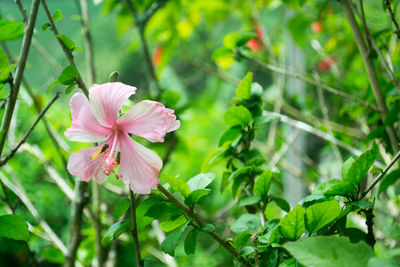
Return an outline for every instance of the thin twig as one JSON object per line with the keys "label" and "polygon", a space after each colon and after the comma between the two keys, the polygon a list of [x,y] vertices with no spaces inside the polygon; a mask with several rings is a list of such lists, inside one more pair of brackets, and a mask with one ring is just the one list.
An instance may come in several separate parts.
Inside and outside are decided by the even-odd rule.
{"label": "thin twig", "polygon": [[22,4],[20,0],[14,0],[17,5],[19,10],[20,10],[20,12],[22,15],[24,24],[27,24],[28,22],[28,17],[26,11],[26,10]]}
{"label": "thin twig", "polygon": [[136,215],[136,209],[135,196],[132,190],[130,189],[130,200],[131,206],[130,204],[131,215],[132,225],[131,232],[133,239],[135,248],[136,260],[136,265],[139,267],[144,267],[143,262],[141,258],[140,247],[139,243],[137,230]]}
{"label": "thin twig", "polygon": [[263,67],[272,71],[291,77],[298,79],[315,86],[319,86],[322,89],[329,92],[346,98],[355,101],[364,106],[370,109],[377,111],[379,111],[379,109],[375,106],[368,103],[352,95],[348,94],[343,91],[337,89],[309,78],[301,74],[290,71],[285,70],[264,62],[258,59],[252,58],[249,57],[240,53],[241,56],[247,60]]}
{"label": "thin twig", "polygon": [[399,159],[400,157],[400,152],[398,152],[392,160],[385,168],[376,178],[368,187],[362,194],[360,198],[361,199],[365,197],[368,193],[368,192],[372,190],[372,189],[384,176]]}
{"label": "thin twig", "polygon": [[254,247],[254,255],[255,263],[256,267],[260,267],[259,257],[258,252],[257,242],[258,238],[257,233],[254,233],[251,237],[252,242]]}
{"label": "thin twig", "polygon": [[[321,111],[328,133],[333,136],[333,131],[331,126],[329,123],[329,118],[328,109],[324,99],[324,95],[323,92],[321,88],[317,86],[318,96]],[[341,154],[340,151],[335,143],[331,143],[334,153],[341,166],[343,163],[343,159]],[[319,81],[320,77],[319,76],[315,71],[314,76],[315,80]]]}
{"label": "thin twig", "polygon": [[[90,22],[88,2],[87,0],[81,0],[79,1],[75,1],[81,16],[81,21],[84,34],[85,46],[85,54],[88,77],[88,82],[91,86],[96,80],[96,74],[94,66],[94,57],[92,37],[90,27]],[[101,207],[101,199],[99,187],[98,183],[92,183],[92,199],[93,203],[92,205],[93,209],[94,221],[93,220],[95,231],[96,249],[97,267],[103,267],[105,258],[104,252],[105,252],[101,242],[102,240]]]}
{"label": "thin twig", "polygon": [[275,166],[286,153],[290,148],[296,139],[299,133],[299,129],[297,128],[296,128],[287,139],[289,140],[282,146],[280,150],[275,153],[274,154],[272,158],[269,162],[268,165],[273,166]]}
{"label": "thin twig", "polygon": [[159,1],[156,8],[153,8],[152,11],[147,13],[144,18],[139,17],[136,9],[132,1],[126,0],[128,7],[134,18],[139,31],[139,35],[143,54],[149,74],[151,79],[154,83],[157,89],[156,101],[159,101],[161,97],[162,89],[158,81],[152,62],[147,42],[146,38],[144,33],[145,31],[146,24],[150,18],[154,15],[156,11],[164,5],[168,1]]}
{"label": "thin twig", "polygon": [[376,42],[367,25],[365,19],[363,6],[363,2],[364,1],[360,0],[360,5],[362,13],[362,15],[355,7],[354,10],[355,12],[358,17],[362,19],[366,33],[367,37],[368,38],[370,43],[378,55],[383,65],[383,66],[388,74],[390,79],[398,90],[400,91],[400,86],[397,80],[394,75],[393,68],[391,68],[389,64],[391,61],[389,56],[387,61]]}
{"label": "thin twig", "polygon": [[81,20],[83,28],[83,30],[85,38],[85,50],[86,62],[88,73],[88,82],[91,86],[96,80],[96,75],[94,65],[94,60],[93,45],[91,32],[90,27],[90,21],[89,12],[88,1],[86,0],[80,0],[80,5],[78,5],[78,8],[81,14],[82,20]]}
{"label": "thin twig", "polygon": [[[51,127],[48,122],[45,115],[44,117],[43,115],[42,120],[41,120],[45,128],[47,133],[52,141],[55,148],[63,164],[65,170],[70,180],[73,181],[73,179],[67,168],[67,162],[62,152],[62,148],[54,133],[55,132],[51,130]],[[23,78],[22,80],[22,84],[31,98],[33,102],[33,105],[39,115],[41,111],[40,108],[40,104],[37,98],[35,97],[33,92],[31,88],[25,79]],[[7,56],[10,62],[16,63],[5,43],[2,43],[1,45]],[[33,38],[32,43],[34,45],[35,38],[34,40]]]}
{"label": "thin twig", "polygon": [[34,0],[32,3],[31,11],[29,19],[27,26],[26,26],[19,58],[20,58],[12,88],[10,94],[2,121],[0,129],[1,136],[0,139],[0,157],[3,151],[7,135],[16,103],[26,64],[33,35],[33,32],[35,24],[38,11],[38,7],[40,2],[39,0]]}
{"label": "thin twig", "polygon": [[14,156],[20,147],[26,140],[39,122],[49,109],[52,105],[58,98],[60,94],[58,91],[55,95],[47,105],[40,113],[36,120],[25,134],[18,144],[12,149],[8,156],[0,160],[0,167],[6,164],[8,161],[9,160],[14,157]]}
{"label": "thin twig", "polygon": [[[75,264],[77,250],[81,241],[81,232],[83,211],[85,207],[89,201],[88,190],[88,183],[82,181],[77,177],[75,180],[75,185],[74,192],[76,197],[72,202],[71,220],[70,239],[68,245],[68,255],[65,262],[64,266],[69,267],[73,267]],[[72,52],[65,45],[61,38],[57,37],[59,33],[53,19],[50,11],[47,5],[45,0],[41,0],[42,5],[45,11],[47,17],[50,24],[50,27],[57,39],[69,62],[73,66],[77,69]],[[77,82],[78,86],[82,89],[83,93],[88,97],[89,93],[87,88],[83,81],[82,77],[78,70],[78,78]]]}
{"label": "thin twig", "polygon": [[[329,134],[315,128],[310,125],[303,122],[292,119],[290,117],[277,113],[266,111],[264,109],[263,114],[266,115],[270,115],[278,117],[283,122],[293,126],[303,131],[304,131],[308,132],[325,140],[330,142],[334,142],[339,146],[344,149],[357,156],[361,155],[362,153],[361,151],[356,148],[337,139],[333,136]],[[379,162],[376,162],[376,166],[382,168],[383,164]]]}
{"label": "thin twig", "polygon": [[391,7],[391,4],[389,0],[385,0],[385,2],[386,8],[390,16],[392,22],[396,30],[396,34],[399,39],[400,39],[400,29],[399,24],[396,19],[395,15]]}
{"label": "thin twig", "polygon": [[[272,106],[273,104],[273,111],[277,113],[281,113],[282,107],[284,102],[283,100],[284,96],[284,92],[285,78],[283,75],[279,75],[275,73],[276,74],[272,76],[278,81],[276,81],[278,90],[278,99],[274,100]],[[271,122],[268,132],[267,145],[267,153],[271,151],[274,151],[275,147],[275,139],[278,127],[278,121],[275,120]],[[285,53],[283,50],[282,53],[280,57],[279,58],[279,65],[281,66],[285,66]],[[282,49],[284,49],[284,46],[282,46]]]}
{"label": "thin twig", "polygon": [[[204,226],[205,224],[204,220],[200,216],[187,206],[179,200],[164,187],[160,184],[158,184],[158,188],[166,197],[168,201],[174,204],[179,208],[185,212],[189,217],[193,218],[200,227]],[[232,245],[226,240],[225,240],[221,237],[215,232],[210,232],[212,233],[207,233],[212,237],[229,252],[242,263],[246,266],[251,266],[251,265],[245,258],[241,257],[238,251],[232,247]]]}
{"label": "thin twig", "polygon": [[[41,3],[45,11],[47,17],[50,24],[50,27],[56,37],[56,38],[65,54],[70,64],[76,68],[77,69],[72,52],[66,46],[63,41],[60,37],[58,37],[59,33],[54,21],[52,17],[52,15],[47,5],[45,0],[41,0]],[[82,90],[87,97],[89,94],[88,90],[82,79],[82,78],[79,72],[78,71],[78,76],[77,83],[78,85]]]}
{"label": "thin twig", "polygon": [[[375,69],[368,50],[363,39],[361,32],[353,13],[352,8],[348,0],[340,0],[341,4],[348,21],[352,30],[355,40],[360,52],[360,54],[365,66],[367,75],[369,79],[374,96],[379,109],[379,114],[383,122],[386,119],[388,112],[384,97],[378,79]],[[386,131],[389,137],[392,148],[394,152],[399,151],[398,138],[394,129],[392,125],[388,125],[386,128]]]}

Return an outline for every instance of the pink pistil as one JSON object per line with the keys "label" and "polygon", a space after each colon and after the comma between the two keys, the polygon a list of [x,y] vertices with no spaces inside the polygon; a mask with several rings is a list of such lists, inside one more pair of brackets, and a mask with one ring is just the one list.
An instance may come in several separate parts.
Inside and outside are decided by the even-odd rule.
{"label": "pink pistil", "polygon": [[[114,170],[118,165],[117,159],[113,157],[114,152],[117,144],[118,136],[118,129],[115,129],[114,132],[114,136],[111,148],[106,150],[105,162],[103,157],[102,159],[101,157],[100,161],[104,162],[104,166],[102,163],[102,170],[104,174],[108,176],[112,173],[114,173]],[[116,178],[120,178],[120,175],[116,174]]]}

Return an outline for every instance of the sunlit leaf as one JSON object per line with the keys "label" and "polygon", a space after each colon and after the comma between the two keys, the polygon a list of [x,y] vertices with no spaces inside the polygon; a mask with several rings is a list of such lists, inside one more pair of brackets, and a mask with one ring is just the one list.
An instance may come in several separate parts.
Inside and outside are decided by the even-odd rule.
{"label": "sunlit leaf", "polygon": [[224,118],[225,123],[229,126],[232,127],[237,125],[244,126],[248,125],[252,120],[252,115],[251,113],[246,107],[242,106],[233,106],[228,109],[225,113]]}
{"label": "sunlit leaf", "polygon": [[279,229],[282,235],[288,239],[291,240],[297,240],[301,236],[305,229],[305,225],[304,221],[305,209],[298,205],[297,206],[282,218],[279,224]]}
{"label": "sunlit leaf", "polygon": [[22,37],[24,33],[24,24],[20,22],[7,20],[0,20],[0,42],[8,41],[18,39]]}
{"label": "sunlit leaf", "polygon": [[363,242],[356,244],[351,243],[348,238],[335,236],[318,236],[296,241],[296,242],[284,244],[284,248],[288,250],[291,255],[302,264],[306,266],[318,266],[331,267],[344,266],[363,267],[367,266],[369,259],[374,256],[372,249],[367,244]]}

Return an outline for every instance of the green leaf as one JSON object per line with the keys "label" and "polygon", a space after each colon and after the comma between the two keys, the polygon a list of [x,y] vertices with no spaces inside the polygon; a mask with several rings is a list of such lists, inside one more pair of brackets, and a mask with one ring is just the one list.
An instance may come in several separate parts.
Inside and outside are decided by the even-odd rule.
{"label": "green leaf", "polygon": [[344,163],[342,167],[341,173],[342,175],[342,179],[345,180],[347,179],[348,175],[348,173],[349,169],[354,162],[355,161],[354,158],[351,157],[347,159]]}
{"label": "green leaf", "polygon": [[29,239],[30,235],[27,223],[20,216],[12,214],[6,214],[8,215],[4,215],[0,216],[0,236],[16,240],[22,240],[26,241]]}
{"label": "green leaf", "polygon": [[380,183],[378,195],[385,191],[390,186],[396,183],[400,178],[400,169],[397,169],[385,175],[381,183]]}
{"label": "green leaf", "polygon": [[250,196],[245,198],[241,200],[240,199],[239,206],[240,207],[256,204],[260,202],[261,201],[261,197],[259,196]]}
{"label": "green leaf", "polygon": [[350,203],[351,205],[361,209],[368,209],[372,207],[373,207],[374,203],[372,202],[367,201],[363,200],[359,200],[359,201],[352,202]]}
{"label": "green leaf", "polygon": [[147,212],[151,207],[161,203],[163,201],[161,197],[157,196],[151,196],[140,203],[136,209],[136,217],[141,219],[137,221],[137,227],[138,231],[140,231],[154,220],[152,217],[146,215]]}
{"label": "green leaf", "polygon": [[162,101],[165,106],[171,107],[175,107],[181,98],[181,95],[177,92],[170,90],[166,91],[163,91],[162,95],[161,96]]}
{"label": "green leaf", "polygon": [[230,107],[225,113],[224,116],[224,120],[227,125],[231,127],[239,125],[244,126],[248,125],[252,121],[252,117],[251,113],[246,107],[242,106],[232,106],[234,107]]}
{"label": "green leaf", "polygon": [[58,80],[61,84],[66,85],[70,85],[76,83],[76,82],[78,78],[78,73],[77,69],[73,66],[67,66],[62,72],[58,78]]}
{"label": "green leaf", "polygon": [[291,211],[290,210],[290,205],[285,199],[277,197],[272,197],[271,200],[272,201],[276,203],[281,209],[287,212]]}
{"label": "green leaf", "polygon": [[47,22],[45,23],[41,26],[42,31],[46,31],[51,25],[51,24]]}
{"label": "green leaf", "polygon": [[113,210],[113,215],[114,219],[118,220],[122,215],[126,213],[126,212],[130,207],[130,200],[127,198],[123,198],[125,199],[121,199],[116,205]]}
{"label": "green leaf", "polygon": [[225,158],[224,157],[225,151],[221,150],[216,150],[218,151],[211,152],[206,158],[203,163],[201,167],[201,172],[208,172],[219,164],[224,161]]}
{"label": "green leaf", "polygon": [[66,95],[67,94],[70,94],[72,92],[76,85],[74,82],[73,84],[69,85],[65,90]]}
{"label": "green leaf", "polygon": [[227,142],[234,142],[241,134],[241,128],[236,126],[236,127],[229,128],[224,134],[220,137],[218,146],[220,147]]}
{"label": "green leaf", "polygon": [[252,214],[243,214],[243,215],[239,217],[239,218],[231,227],[232,232],[236,233],[237,234],[247,231],[253,231],[257,230],[260,226],[259,216]]}
{"label": "green leaf", "polygon": [[114,71],[110,73],[109,78],[109,82],[118,82],[119,73],[118,71]]}
{"label": "green leaf", "polygon": [[250,39],[257,38],[257,34],[253,32],[247,32],[240,34],[236,41],[236,46],[242,46],[246,44]]}
{"label": "green leaf", "polygon": [[199,189],[203,189],[209,185],[215,178],[216,177],[214,173],[201,173],[191,178],[187,183],[189,186],[191,191],[194,191]]}
{"label": "green leaf", "polygon": [[247,232],[243,232],[235,237],[234,244],[235,242],[235,248],[237,248],[238,249],[243,247],[247,243],[251,236],[251,234]]}
{"label": "green leaf", "polygon": [[279,224],[279,229],[281,234],[286,238],[290,240],[297,240],[301,236],[305,229],[304,219],[305,211],[301,206],[297,205],[297,206],[282,218]]}
{"label": "green leaf", "polygon": [[53,17],[54,22],[55,22],[63,18],[62,12],[58,9],[57,9],[53,15],[52,17]]}
{"label": "green leaf", "polygon": [[14,67],[13,65],[10,66],[8,58],[4,51],[0,48],[0,83],[7,80],[9,78],[9,74]]}
{"label": "green leaf", "polygon": [[0,20],[0,42],[14,40],[18,39],[22,37],[24,33],[24,24],[20,22],[14,21],[4,20]]}
{"label": "green leaf", "polygon": [[114,224],[109,228],[104,236],[103,235],[102,241],[102,245],[104,246],[108,246],[111,242],[112,241],[118,238],[121,234],[129,229],[129,223],[127,220],[123,220]]}
{"label": "green leaf", "polygon": [[318,236],[309,238],[296,241],[296,242],[284,244],[283,247],[289,251],[289,252],[297,261],[306,266],[313,266],[336,267],[340,266],[363,267],[367,266],[368,260],[375,255],[374,254],[370,247],[366,243],[362,242],[356,244],[352,244],[347,237],[329,236]]}
{"label": "green leaf", "polygon": [[54,247],[51,247],[47,248],[42,251],[41,252],[42,256],[49,262],[59,264],[63,264],[65,261],[65,257],[60,249]]}
{"label": "green leaf", "polygon": [[185,200],[185,204],[191,206],[196,203],[204,196],[208,195],[211,191],[210,189],[197,189],[190,193],[186,199]]}
{"label": "green leaf", "polygon": [[257,179],[255,182],[254,186],[254,190],[255,194],[263,198],[266,198],[268,194],[269,189],[271,184],[272,178],[272,174],[271,170],[266,169]]}
{"label": "green leaf", "polygon": [[245,77],[241,80],[236,90],[236,96],[244,100],[250,99],[251,95],[251,88],[252,84],[253,76],[252,72],[248,72]]}
{"label": "green leaf", "polygon": [[369,150],[361,154],[351,165],[348,169],[347,174],[347,175],[343,177],[343,180],[347,181],[351,183],[356,186],[361,182],[368,172],[368,171],[374,163],[378,156],[379,151],[377,145],[374,143],[372,148]]}
{"label": "green leaf", "polygon": [[196,229],[192,229],[188,234],[185,239],[184,244],[184,248],[185,252],[187,255],[194,254],[196,249],[197,240],[198,232]]}
{"label": "green leaf", "polygon": [[366,242],[366,233],[359,229],[357,228],[349,227],[344,229],[344,235],[349,237],[349,238],[352,243],[356,243],[362,241]]}
{"label": "green leaf", "polygon": [[160,203],[150,206],[144,216],[152,217],[152,218],[160,220],[160,221],[169,220],[170,217],[181,215],[182,211],[175,205],[171,203],[161,202]]}
{"label": "green leaf", "polygon": [[73,51],[75,47],[75,45],[73,41],[67,36],[63,34],[57,34],[56,36],[62,40],[66,48],[70,50],[71,51]]}
{"label": "green leaf", "polygon": [[202,227],[198,230],[203,231],[207,233],[211,233],[214,232],[216,228],[215,227],[214,225],[209,223],[210,224],[206,224],[202,226]]}
{"label": "green leaf", "polygon": [[61,84],[57,79],[56,81],[52,82],[49,86],[47,90],[47,93],[49,93],[53,87],[54,87]]}
{"label": "green leaf", "polygon": [[175,250],[181,237],[189,222],[187,222],[181,226],[170,233],[161,244],[161,249],[166,253],[172,256],[174,256],[175,252]]}
{"label": "green leaf", "polygon": [[232,33],[229,33],[224,36],[223,43],[225,48],[234,49],[236,48],[236,42],[238,37],[240,33],[230,32]]}
{"label": "green leaf", "polygon": [[326,196],[334,196],[338,195],[343,196],[353,195],[357,193],[357,191],[356,186],[355,186],[349,182],[344,181],[336,179],[332,179],[327,181],[320,185],[319,185],[321,189],[318,191],[320,191]]}
{"label": "green leaf", "polygon": [[174,191],[179,192],[184,196],[186,197],[190,194],[191,190],[188,184],[180,178],[170,175],[163,175],[162,177],[167,181]]}
{"label": "green leaf", "polygon": [[160,227],[161,225],[162,230],[166,232],[169,232],[177,228],[182,225],[188,221],[185,215],[179,215],[181,216],[177,217],[173,220],[165,221],[161,222]]}
{"label": "green leaf", "polygon": [[233,51],[232,49],[224,48],[226,47],[222,47],[216,50],[215,50],[211,57],[214,62],[221,68],[226,69],[230,67],[234,62]]}
{"label": "green leaf", "polygon": [[339,203],[335,200],[331,200],[333,201],[328,201],[320,203],[317,203],[307,208],[306,213],[306,229],[311,233],[315,233],[322,228],[337,218],[340,213],[341,209]]}
{"label": "green leaf", "polygon": [[375,257],[373,257],[368,260],[368,262],[367,267],[378,267],[376,266],[383,267],[398,267],[400,266],[398,262],[395,261],[397,260],[387,259],[383,259]]}
{"label": "green leaf", "polygon": [[267,221],[264,228],[265,228],[264,235],[258,237],[259,242],[266,244],[271,244],[279,241],[280,237],[279,225],[280,221],[279,219],[274,219]]}

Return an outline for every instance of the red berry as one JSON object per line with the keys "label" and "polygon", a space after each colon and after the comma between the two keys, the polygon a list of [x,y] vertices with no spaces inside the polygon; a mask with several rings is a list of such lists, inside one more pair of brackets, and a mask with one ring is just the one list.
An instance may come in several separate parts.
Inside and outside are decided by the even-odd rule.
{"label": "red berry", "polygon": [[247,46],[251,49],[249,50],[256,51],[260,51],[262,49],[262,45],[258,38],[254,38],[250,39],[247,43]]}
{"label": "red berry", "polygon": [[315,21],[317,22],[314,22],[311,24],[311,28],[314,33],[320,33],[323,29],[323,23],[319,21]]}
{"label": "red berry", "polygon": [[322,60],[321,61],[318,66],[318,72],[322,73],[328,70],[332,64],[336,62],[336,57],[334,56],[331,56],[327,57]]}
{"label": "red berry", "polygon": [[160,63],[163,52],[164,47],[162,46],[157,46],[154,52],[152,60],[152,64],[155,66],[158,66]]}

